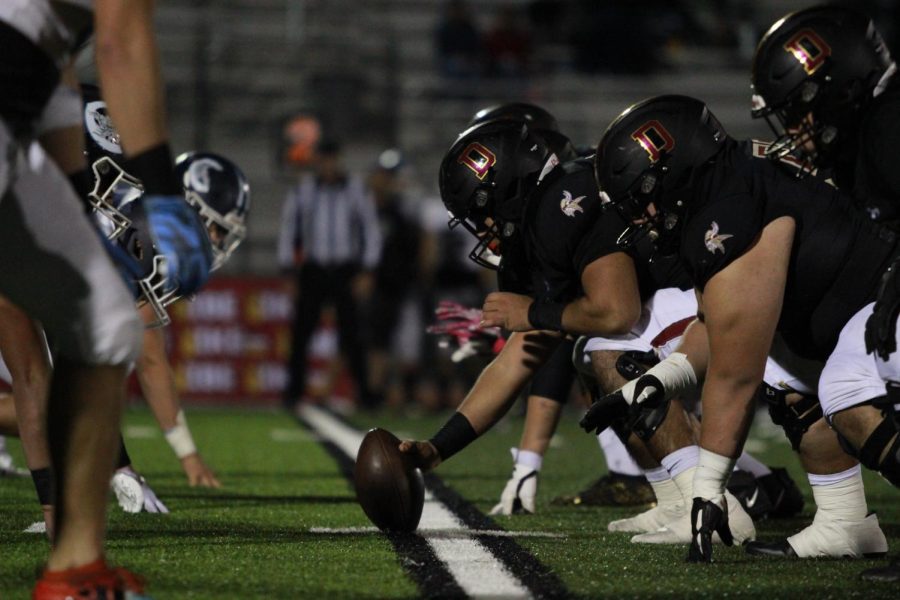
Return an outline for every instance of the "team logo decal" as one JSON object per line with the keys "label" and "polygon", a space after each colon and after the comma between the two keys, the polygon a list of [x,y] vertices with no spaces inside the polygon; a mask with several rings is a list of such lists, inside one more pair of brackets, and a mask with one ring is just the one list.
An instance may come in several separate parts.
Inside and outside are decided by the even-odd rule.
{"label": "team logo decal", "polygon": [[209,158],[204,158],[193,161],[183,177],[183,183],[185,188],[204,194],[209,192],[210,188],[210,170],[223,171],[225,170],[219,162]]}
{"label": "team logo decal", "polygon": [[832,51],[830,47],[820,36],[810,29],[804,29],[799,32],[784,45],[784,49],[792,54],[802,65],[808,75],[812,75],[824,63],[825,59],[831,55]]}
{"label": "team logo decal", "polygon": [[651,120],[644,124],[631,134],[632,139],[638,142],[647,152],[650,158],[651,163],[657,162],[660,158],[663,152],[667,152],[673,149],[675,144],[675,140],[662,124],[656,120]]}
{"label": "team logo decal", "polygon": [[726,240],[734,236],[730,234],[719,234],[719,226],[714,220],[711,224],[711,228],[705,233],[704,240],[705,246],[708,251],[714,254],[718,251],[724,254],[725,250],[723,243]]}
{"label": "team logo decal", "polygon": [[122,154],[122,149],[120,143],[120,138],[108,114],[105,102],[101,101],[93,101],[86,104],[84,110],[84,120],[85,126],[89,134],[96,144],[105,151],[116,154]]}
{"label": "team logo decal", "polygon": [[563,213],[564,214],[569,217],[575,217],[578,212],[584,212],[583,208],[580,203],[586,196],[582,195],[574,199],[569,191],[563,191],[563,197],[560,203],[560,207]]}
{"label": "team logo decal", "polygon": [[483,180],[491,168],[496,162],[496,155],[490,150],[478,142],[472,142],[461,154],[458,159],[458,163],[463,164],[474,172],[479,180]]}

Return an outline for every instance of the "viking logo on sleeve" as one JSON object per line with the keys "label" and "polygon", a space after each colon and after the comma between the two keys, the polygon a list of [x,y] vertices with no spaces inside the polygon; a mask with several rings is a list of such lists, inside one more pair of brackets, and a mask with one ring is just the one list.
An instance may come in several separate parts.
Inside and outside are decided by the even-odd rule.
{"label": "viking logo on sleeve", "polygon": [[817,34],[810,29],[804,29],[799,32],[784,45],[784,49],[792,54],[802,65],[807,74],[811,75],[815,73],[832,53],[830,46]]}
{"label": "viking logo on sleeve", "polygon": [[563,191],[563,198],[560,202],[560,207],[563,213],[564,214],[569,217],[575,217],[577,212],[585,212],[580,202],[587,197],[583,195],[574,199],[569,191]]}
{"label": "viking logo on sleeve", "polygon": [[705,246],[708,251],[714,254],[718,251],[724,254],[725,250],[723,242],[734,236],[731,234],[719,234],[719,226],[714,220],[711,224],[711,228],[705,233],[704,240]]}
{"label": "viking logo on sleeve", "polygon": [[458,163],[463,164],[474,172],[479,180],[483,180],[491,168],[496,162],[496,155],[490,150],[483,145],[477,142],[471,142],[465,149],[458,158]]}
{"label": "viking logo on sleeve", "polygon": [[648,153],[651,163],[656,163],[664,152],[671,151],[675,145],[675,140],[662,124],[657,120],[651,120],[644,124],[631,134],[632,139],[639,143]]}

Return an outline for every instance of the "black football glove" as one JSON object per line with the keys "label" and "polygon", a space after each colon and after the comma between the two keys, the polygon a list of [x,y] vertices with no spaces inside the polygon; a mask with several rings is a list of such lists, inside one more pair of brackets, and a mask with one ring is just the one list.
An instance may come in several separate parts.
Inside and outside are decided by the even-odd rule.
{"label": "black football glove", "polygon": [[582,418],[579,424],[587,433],[592,433],[599,434],[608,427],[615,421],[627,417],[629,410],[629,406],[621,390],[601,397],[594,402]]}
{"label": "black football glove", "polygon": [[718,533],[723,543],[728,546],[733,546],[734,540],[728,522],[727,501],[723,496],[722,501],[724,508],[720,506],[715,502],[695,497],[692,504],[691,517],[692,537],[687,562],[697,563],[702,562],[708,563],[712,562],[712,537],[714,533]]}

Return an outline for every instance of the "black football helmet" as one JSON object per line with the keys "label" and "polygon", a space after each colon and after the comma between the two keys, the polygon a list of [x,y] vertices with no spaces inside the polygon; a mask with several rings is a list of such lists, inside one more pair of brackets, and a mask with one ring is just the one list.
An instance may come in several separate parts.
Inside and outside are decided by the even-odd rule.
{"label": "black football helmet", "polygon": [[[595,175],[603,202],[615,207],[630,225],[618,239],[619,246],[628,247],[649,234],[661,250],[672,250],[690,192],[691,174],[719,152],[728,136],[719,122],[702,101],[689,97],[677,95],[666,95],[647,99],[628,108],[610,124],[599,143],[595,157]],[[655,209],[648,212],[650,203]]]}
{"label": "black football helmet", "polygon": [[753,118],[765,118],[777,137],[768,154],[775,159],[791,155],[806,162],[808,167],[797,172],[802,175],[813,169],[832,166],[838,146],[842,145],[842,140],[854,135],[862,110],[871,99],[876,88],[893,63],[888,50],[870,18],[857,10],[839,6],[817,6],[790,14],[775,23],[760,41],[753,60],[752,75],[753,100],[752,111]]}
{"label": "black football helmet", "polygon": [[440,167],[439,182],[441,197],[451,216],[450,227],[462,226],[478,238],[478,243],[468,256],[479,265],[494,269],[499,269],[502,245],[512,246],[516,244],[526,197],[549,162],[556,162],[554,154],[542,136],[534,134],[526,124],[513,120],[495,120],[471,127],[460,135],[445,156]]}
{"label": "black football helmet", "polygon": [[512,102],[486,107],[478,111],[468,123],[467,129],[487,122],[499,120],[507,120],[521,122],[527,125],[533,134],[542,136],[547,144],[563,163],[578,157],[578,153],[568,137],[561,133],[556,118],[546,110],[536,105],[523,102]]}
{"label": "black football helmet", "polygon": [[206,152],[191,152],[180,155],[175,162],[176,174],[182,182],[187,200],[197,211],[210,233],[214,258],[212,270],[220,268],[246,237],[246,228],[245,221],[250,205],[250,190],[249,183],[243,172],[231,161],[218,154]]}

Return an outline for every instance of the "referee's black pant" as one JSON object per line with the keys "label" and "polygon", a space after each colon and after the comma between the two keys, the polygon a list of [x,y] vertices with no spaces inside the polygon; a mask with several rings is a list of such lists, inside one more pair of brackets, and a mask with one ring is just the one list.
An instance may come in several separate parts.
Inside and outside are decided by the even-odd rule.
{"label": "referee's black pant", "polygon": [[299,289],[292,331],[292,344],[288,367],[288,386],[285,392],[284,402],[287,407],[292,407],[304,393],[306,386],[307,364],[307,353],[310,339],[318,326],[323,305],[329,301],[336,307],[340,350],[355,381],[359,401],[364,405],[372,404],[373,398],[368,388],[367,355],[360,329],[359,312],[352,290],[352,280],[360,272],[357,264],[346,264],[328,267],[307,263],[302,266],[298,274]]}

